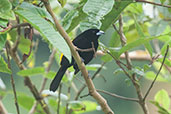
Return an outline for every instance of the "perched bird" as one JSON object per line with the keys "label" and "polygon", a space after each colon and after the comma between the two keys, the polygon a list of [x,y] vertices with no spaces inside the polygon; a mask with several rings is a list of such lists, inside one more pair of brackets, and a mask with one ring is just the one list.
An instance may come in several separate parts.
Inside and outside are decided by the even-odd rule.
{"label": "perched bird", "polygon": [[[77,36],[72,42],[76,47],[79,54],[81,58],[84,63],[84,64],[88,64],[93,58],[96,51],[97,51],[98,45],[98,40],[99,36],[100,36],[105,33],[104,32],[98,29],[89,29],[85,31]],[[61,66],[52,82],[51,81],[50,87],[50,91],[56,91],[59,85],[62,78],[68,67],[73,66],[73,67],[75,70],[74,74],[78,73],[79,71],[79,69],[73,57],[72,56],[71,64],[69,61],[65,56],[62,56],[60,66],[61,64]],[[86,49],[91,49],[86,51],[85,51]]]}

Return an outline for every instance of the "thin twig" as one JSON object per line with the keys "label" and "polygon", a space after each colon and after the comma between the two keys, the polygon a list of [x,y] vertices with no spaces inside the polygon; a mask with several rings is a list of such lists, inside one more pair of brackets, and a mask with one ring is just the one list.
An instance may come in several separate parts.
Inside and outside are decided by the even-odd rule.
{"label": "thin twig", "polygon": [[[53,62],[55,56],[56,50],[57,49],[53,49],[51,55],[49,56],[48,65],[45,70],[45,73],[48,73],[49,72]],[[41,94],[43,90],[45,87],[47,80],[46,76],[45,78],[44,76],[40,87],[39,93]],[[34,113],[36,109],[38,104],[37,101],[36,101],[32,107],[29,113],[29,114],[33,114]]]}
{"label": "thin twig", "polygon": [[[48,73],[49,72],[52,65],[53,61],[55,57],[56,49],[53,49],[51,55],[49,56],[48,65],[46,69],[45,68],[45,73]],[[42,85],[41,83],[40,94],[42,92],[45,87],[47,80],[47,78],[43,78]]]}
{"label": "thin twig", "polygon": [[11,82],[13,90],[15,103],[16,108],[17,112],[17,114],[21,114],[20,113],[17,97],[17,94],[15,86],[15,84],[13,76],[13,72],[12,72],[10,60],[9,55],[9,49],[6,44],[6,49],[8,61],[8,67],[11,71]]}
{"label": "thin twig", "polygon": [[125,100],[132,101],[139,102],[139,100],[134,98],[130,98],[118,95],[117,94],[111,93],[107,91],[97,89],[97,91],[111,96],[114,97]]}
{"label": "thin twig", "polygon": [[69,108],[69,104],[71,93],[71,87],[69,85],[68,90],[68,94],[67,92],[68,99],[66,105],[66,114],[69,114],[70,110]]}
{"label": "thin twig", "polygon": [[15,28],[26,26],[30,26],[30,24],[28,23],[20,23],[22,24],[17,24],[12,26],[11,30]]}
{"label": "thin twig", "polygon": [[159,6],[170,8],[171,8],[171,5],[166,5],[153,2],[144,0],[136,0],[136,2],[140,2],[147,3],[154,5]]}
{"label": "thin twig", "polygon": [[57,110],[57,114],[60,114],[60,108],[61,96],[62,84],[59,85],[58,97],[58,101]]}
{"label": "thin twig", "polygon": [[[124,46],[126,43],[126,38],[123,31],[123,22],[122,15],[120,15],[119,22],[119,28],[120,38],[122,46]],[[126,52],[124,53],[126,58],[125,57],[127,64],[128,71],[129,69],[130,71],[132,67],[131,63],[131,60],[130,60],[128,51],[124,51]]]}
{"label": "thin twig", "polygon": [[[17,49],[21,38],[21,29],[19,25],[17,28],[17,38],[12,48],[13,52],[16,52]],[[19,17],[17,15],[16,17],[18,25],[20,22]]]}
{"label": "thin twig", "polygon": [[[78,100],[79,97],[81,93],[85,88],[87,86],[84,82],[83,85],[79,90],[76,95],[74,99],[77,100]],[[101,68],[100,66],[94,74],[93,73],[92,80],[98,75],[96,74],[100,74],[99,73],[102,69],[105,64],[105,63],[106,62],[102,63]]]}
{"label": "thin twig", "polygon": [[123,71],[128,77],[130,80],[131,78],[131,77],[128,72],[123,68],[125,67],[121,67],[123,66],[119,63],[122,63],[116,59],[111,53],[107,51],[107,55],[108,54],[114,59],[117,64]]}
{"label": "thin twig", "polygon": [[143,99],[145,101],[147,97],[153,86],[155,82],[156,81],[159,74],[162,69],[163,66],[167,55],[169,50],[169,46],[168,44],[166,51],[161,65],[154,79],[146,93]]}
{"label": "thin twig", "polygon": [[[134,86],[136,90],[137,95],[139,100],[139,103],[144,113],[145,114],[149,114],[148,109],[145,103],[145,101],[143,101],[143,97],[142,92],[140,86],[136,77],[136,74],[134,73],[131,75],[123,68],[118,60],[113,57],[116,61],[116,62],[118,65],[124,72],[129,78],[132,82],[132,83]],[[119,31],[117,30],[115,26],[113,26],[116,31],[118,31],[119,36],[120,34],[120,39],[122,47],[125,46],[126,42],[126,38],[123,32],[123,24],[122,17],[120,14],[119,23]],[[127,62],[127,66],[128,70],[132,70],[131,60],[129,56],[128,51],[127,51],[123,54],[125,54],[125,58]],[[111,56],[113,55],[109,53]]]}
{"label": "thin twig", "polygon": [[[36,100],[38,101],[46,114],[50,114],[50,112],[48,106],[45,102],[42,97],[39,93],[37,89],[34,84],[33,84],[28,76],[25,76],[24,79],[25,85],[28,86],[28,87]],[[20,64],[21,62],[21,60],[18,54],[13,52],[10,44],[8,40],[6,43],[6,44],[9,50],[9,53],[16,63],[20,70],[23,70],[27,68],[22,64]]]}

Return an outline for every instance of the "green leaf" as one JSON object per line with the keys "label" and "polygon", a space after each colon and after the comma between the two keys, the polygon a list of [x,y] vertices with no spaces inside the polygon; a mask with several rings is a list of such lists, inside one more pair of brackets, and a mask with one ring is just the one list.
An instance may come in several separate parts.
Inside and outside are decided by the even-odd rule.
{"label": "green leaf", "polygon": [[[141,38],[131,42],[127,44],[123,47],[121,48],[119,52],[119,56],[126,51],[130,50],[131,49],[146,43],[146,42],[150,42],[148,41],[159,38],[161,36],[163,36],[165,35],[161,35],[159,36],[155,36],[146,38]],[[167,35],[167,34],[166,33],[166,35]]]}
{"label": "green leaf", "polygon": [[165,4],[163,3],[167,0],[160,0],[161,4]]}
{"label": "green leaf", "polygon": [[[153,71],[149,71],[145,73],[145,78],[149,79],[150,80],[154,80],[154,79],[156,75]],[[158,75],[157,81],[165,82],[169,82],[167,80],[160,75]]]}
{"label": "green leaf", "polygon": [[123,10],[131,3],[134,1],[132,0],[118,0],[120,1],[115,1],[115,3],[111,11],[106,15],[105,15],[101,21],[102,23],[102,25],[100,29],[104,31],[110,27],[108,26],[111,26],[118,18],[118,17]]}
{"label": "green leaf", "polygon": [[143,69],[135,67],[135,68],[132,69],[133,72],[141,76],[144,76],[145,75]]}
{"label": "green leaf", "polygon": [[115,76],[116,75],[120,73],[124,73],[122,69],[120,68],[117,69],[113,72]]}
{"label": "green leaf", "polygon": [[80,24],[81,30],[83,31],[89,28],[100,28],[101,24],[100,20],[103,19],[103,15],[104,16],[110,12],[111,11],[114,4],[114,0],[97,0],[99,1],[95,0],[88,0],[84,6],[83,8],[83,12],[85,12],[88,16],[88,18]]}
{"label": "green leaf", "polygon": [[76,10],[72,10],[68,12],[64,17],[62,21],[62,25],[66,31],[67,30],[68,30],[71,25],[72,22],[75,17],[79,16],[79,12]]}
{"label": "green leaf", "polygon": [[[168,44],[170,48],[171,46],[171,39],[167,41],[163,46],[161,50],[161,54],[164,56],[165,53],[167,48],[167,46]],[[170,36],[169,35],[169,37],[170,37]]]}
{"label": "green leaf", "polygon": [[119,53],[119,49],[121,48],[109,48],[110,52],[115,59],[119,59],[119,55],[120,57]]}
{"label": "green leaf", "polygon": [[[86,69],[89,70],[94,71],[98,70],[96,69],[101,67],[101,64],[89,64],[91,65],[86,65]],[[103,67],[103,69],[106,69],[106,67]]]}
{"label": "green leaf", "polygon": [[[138,33],[140,37],[140,38],[144,38],[145,39],[146,38],[141,27],[137,21],[138,20],[134,18],[135,26]],[[152,54],[153,50],[149,42],[145,42],[144,44],[150,55],[152,58]]]}
{"label": "green leaf", "polygon": [[141,15],[139,14],[143,13],[143,11],[142,4],[130,4],[129,6],[125,8],[124,12],[130,12],[132,14]]}
{"label": "green leaf", "polygon": [[92,111],[96,110],[97,106],[98,105],[94,102],[90,101],[71,101],[70,100],[69,105],[74,112],[75,114],[79,114]]}
{"label": "green leaf", "polygon": [[[164,64],[168,66],[169,67],[171,67],[171,60],[170,60],[167,58],[166,57]],[[156,61],[158,61],[162,62],[164,58],[160,58]]]}
{"label": "green leaf", "polygon": [[25,10],[18,10],[14,12],[19,15],[21,17],[28,21],[36,30],[38,30],[43,37],[49,40],[52,45],[58,49],[66,56],[69,61],[71,61],[71,53],[69,48],[65,41],[60,34],[56,31],[55,30],[50,24],[38,15],[35,14],[29,11]]}
{"label": "green leaf", "polygon": [[58,0],[58,2],[62,5],[60,6],[64,7],[67,1],[68,0]]}
{"label": "green leaf", "polygon": [[0,34],[0,50],[2,50],[4,48],[6,40],[7,40],[7,34]]}
{"label": "green leaf", "polygon": [[30,50],[31,41],[29,39],[25,38],[23,37],[25,36],[21,36],[20,42],[18,48],[19,46],[19,50],[24,54],[24,53],[28,53]]}
{"label": "green leaf", "polygon": [[36,67],[34,68],[28,69],[19,71],[18,73],[17,71],[17,75],[24,76],[31,76],[35,75],[42,74],[46,71],[45,70],[43,67]]}
{"label": "green leaf", "polygon": [[167,111],[169,110],[167,110],[161,106],[160,105],[158,102],[154,101],[150,101],[151,103],[155,105],[158,109],[159,114],[171,114]]}
{"label": "green leaf", "polygon": [[120,45],[120,38],[117,32],[115,32],[117,31],[113,32],[109,42],[109,46],[112,47],[116,47]]}
{"label": "green leaf", "polygon": [[169,109],[170,105],[170,99],[167,91],[163,89],[159,91],[158,91],[156,95],[155,96],[155,101],[159,103],[160,105],[161,106],[166,109]]}
{"label": "green leaf", "polygon": [[1,3],[0,6],[0,18],[8,20],[11,19],[15,19],[15,16],[12,10],[11,11],[12,7],[11,3],[7,0],[1,0],[0,3]]}
{"label": "green leaf", "polygon": [[56,73],[57,72],[51,71],[50,71],[46,74],[45,72],[44,76],[49,79],[53,79],[55,77]]}
{"label": "green leaf", "polygon": [[[74,10],[69,11],[63,19],[62,24],[63,22],[65,26],[64,27],[67,33],[71,32],[79,23],[80,25],[80,21],[84,20],[87,16],[87,14],[82,11],[82,9],[84,5],[87,1],[88,0],[84,0],[82,1],[76,6],[75,6]],[[78,11],[78,15],[77,13]],[[76,13],[73,13],[74,12]]]}
{"label": "green leaf", "polygon": [[[1,19],[0,17],[0,25],[5,28],[7,27],[8,21],[9,20]],[[0,27],[0,34],[4,34],[5,33],[1,31],[4,29]],[[6,30],[5,32],[7,32]],[[0,42],[1,42],[1,41],[0,40]]]}
{"label": "green leaf", "polygon": [[7,64],[1,56],[0,57],[0,72],[11,74],[11,70],[9,69]]}
{"label": "green leaf", "polygon": [[101,26],[101,22],[96,20],[95,22],[94,19],[90,18],[86,19],[88,20],[83,21],[80,23],[80,27],[81,31],[84,31],[90,28],[95,28],[99,29]]}
{"label": "green leaf", "polygon": [[52,22],[53,22],[53,20],[49,13],[45,10],[44,9],[31,4],[31,3],[26,2],[22,2],[22,3],[19,7],[18,9],[25,10],[29,11],[35,14],[39,15],[44,18],[46,17],[48,19]]}
{"label": "green leaf", "polygon": [[143,67],[144,72],[145,72],[151,68],[151,65],[145,64]]}
{"label": "green leaf", "polygon": [[19,105],[20,105],[26,109],[29,110],[31,109],[34,103],[34,98],[26,95],[25,94],[21,94],[17,96],[18,101]]}
{"label": "green leaf", "polygon": [[[57,100],[51,99],[49,97],[48,101],[48,105],[51,105],[49,107],[53,109],[55,112],[57,110],[58,104]],[[66,107],[64,106],[60,106],[60,107],[59,110],[59,114],[65,114],[66,112]],[[59,104],[61,105],[63,103]],[[71,114],[73,114],[72,112]],[[40,113],[39,112],[39,114],[40,114]]]}
{"label": "green leaf", "polygon": [[168,24],[167,22],[160,20],[162,21],[160,21],[156,23],[152,23],[152,26],[148,28],[150,29],[148,30],[151,36],[156,36],[161,34],[166,28]]}
{"label": "green leaf", "polygon": [[97,20],[101,20],[103,16],[104,16],[111,11],[114,4],[114,0],[97,0],[99,1],[95,0],[88,0],[84,6],[83,9],[84,12],[92,18]]}
{"label": "green leaf", "polygon": [[102,61],[107,62],[112,61],[112,57],[108,54],[106,54],[102,56],[101,59]]}

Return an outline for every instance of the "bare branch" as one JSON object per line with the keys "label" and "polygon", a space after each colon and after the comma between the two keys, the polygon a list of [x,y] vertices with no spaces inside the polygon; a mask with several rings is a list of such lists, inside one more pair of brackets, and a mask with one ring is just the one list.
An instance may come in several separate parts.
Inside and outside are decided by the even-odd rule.
{"label": "bare branch", "polygon": [[61,96],[62,84],[59,85],[58,97],[58,101],[57,110],[57,114],[61,114],[58,112],[60,112],[60,108]]}
{"label": "bare branch", "polygon": [[[24,80],[25,84],[25,86],[26,84],[32,93],[34,97],[40,104],[46,114],[50,114],[50,113],[49,109],[47,105],[40,94],[39,93],[37,89],[34,84],[33,84],[28,76],[25,76]],[[21,61],[18,55],[18,54],[13,52],[9,42],[7,40],[6,44],[8,49],[9,49],[9,53],[16,63],[17,65],[20,69],[21,70],[27,69],[26,68],[23,64],[19,64],[21,63]]]}
{"label": "bare branch", "polygon": [[139,100],[134,98],[130,98],[122,96],[112,93],[111,93],[107,91],[97,89],[97,91],[111,96],[114,97],[121,99],[130,101],[139,102]]}
{"label": "bare branch", "polygon": [[171,8],[171,5],[166,5],[153,2],[144,0],[136,0],[136,2],[148,3],[153,5],[160,6],[164,7]]}
{"label": "bare branch", "polygon": [[[48,65],[46,69],[45,70],[46,74],[47,73],[49,72],[53,62],[55,56],[56,50],[57,49],[53,49],[51,55],[49,56]],[[41,84],[39,93],[41,94],[43,90],[45,87],[47,80],[46,76],[45,78],[44,76]],[[35,111],[38,104],[38,102],[36,101],[29,112],[29,114],[33,114]]]}
{"label": "bare branch", "polygon": [[[83,90],[86,88],[86,84],[84,83],[83,82],[83,86],[80,88],[75,97],[75,100],[78,100],[78,98]],[[105,64],[105,63],[106,62],[102,63],[101,67],[98,68],[98,69],[94,74],[91,79],[93,80],[102,69]]]}
{"label": "bare branch", "polygon": [[156,75],[149,88],[147,91],[147,92],[144,97],[143,100],[145,101],[147,97],[153,86],[155,82],[156,81],[159,74],[162,69],[163,66],[167,55],[169,50],[169,46],[168,44],[166,51],[161,65]]}
{"label": "bare branch", "polygon": [[13,76],[13,72],[12,72],[10,60],[9,55],[9,49],[7,45],[6,44],[6,49],[8,61],[8,67],[11,71],[11,82],[13,90],[15,103],[16,108],[17,112],[17,114],[21,114],[20,113],[17,97],[17,94],[15,86],[15,84]]}

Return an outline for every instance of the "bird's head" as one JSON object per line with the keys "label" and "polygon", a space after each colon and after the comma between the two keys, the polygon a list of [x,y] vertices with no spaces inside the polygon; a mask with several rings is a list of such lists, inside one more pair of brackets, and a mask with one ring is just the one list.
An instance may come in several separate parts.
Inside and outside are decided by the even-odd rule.
{"label": "bird's head", "polygon": [[104,35],[104,31],[97,29],[89,29],[85,31],[84,32],[85,36],[86,34],[86,38],[88,38],[90,40],[97,40],[103,33]]}

